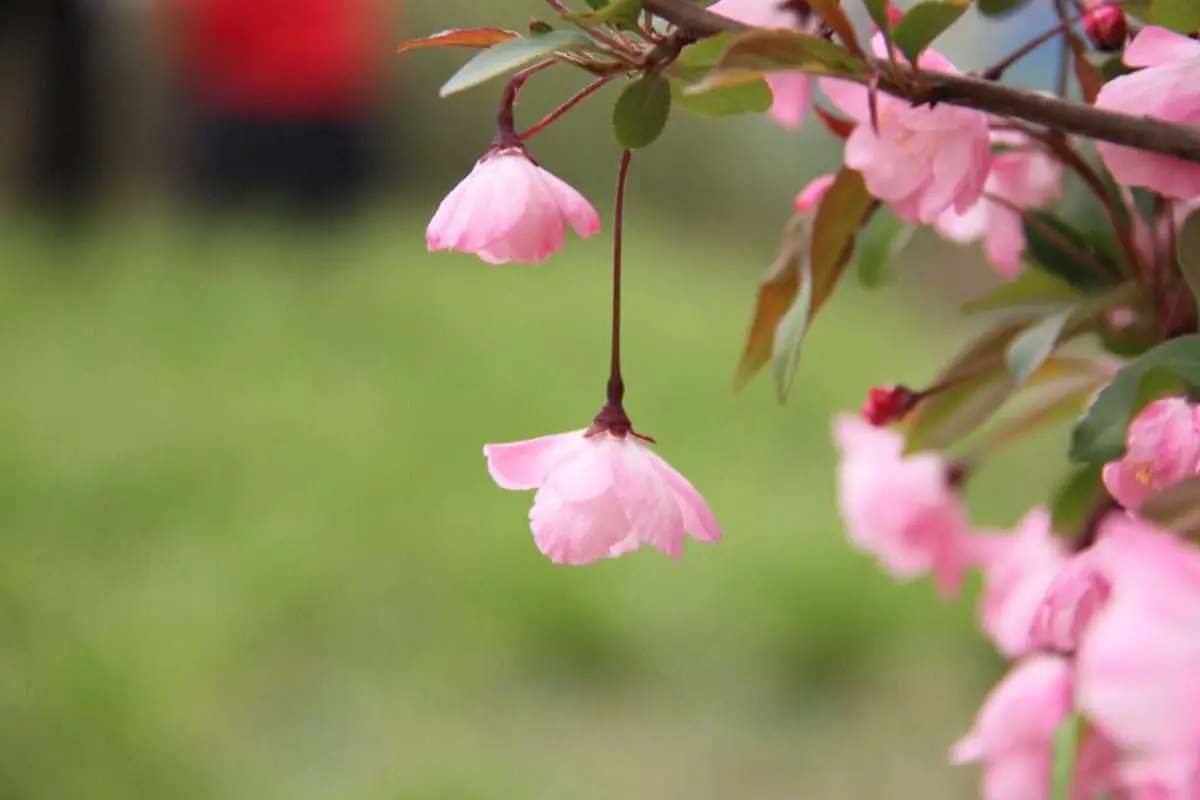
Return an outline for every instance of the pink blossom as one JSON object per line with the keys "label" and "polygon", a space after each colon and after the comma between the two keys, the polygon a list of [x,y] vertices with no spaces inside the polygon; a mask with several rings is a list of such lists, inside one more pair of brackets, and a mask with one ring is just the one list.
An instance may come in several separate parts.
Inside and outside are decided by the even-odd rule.
{"label": "pink blossom", "polygon": [[1031,649],[1070,654],[1076,652],[1091,622],[1108,601],[1111,591],[1108,580],[1100,569],[1097,548],[1092,547],[1068,558],[1050,584],[1034,616],[1030,633]]}
{"label": "pink blossom", "polygon": [[[1020,134],[1002,132],[992,134],[992,142],[1010,148],[993,156],[991,168],[984,187],[985,196],[962,213],[951,207],[937,219],[935,226],[940,234],[953,241],[965,244],[983,239],[987,257],[1003,277],[1013,277],[1020,272],[1025,240],[1021,216],[1016,209],[1032,209],[1044,207],[1061,194],[1062,165]],[[995,202],[990,196],[997,197],[1008,203]]]}
{"label": "pink blossom", "polygon": [[1049,513],[1042,509],[1036,509],[1028,514],[1010,536],[991,538],[983,556],[984,586],[980,607],[980,625],[1006,657],[1015,658],[1030,652],[1030,634],[1035,620],[1051,586],[1067,560],[1066,548],[1052,533]]}
{"label": "pink blossom", "polygon": [[834,174],[827,174],[815,178],[807,184],[796,197],[794,202],[796,211],[800,213],[815,212],[820,202],[835,179]]}
{"label": "pink blossom", "polygon": [[581,430],[512,443],[486,445],[483,449],[492,478],[502,488],[510,490],[538,490],[529,516],[537,548],[555,563],[581,565],[630,552],[646,544],[673,558],[682,557],[685,532],[700,542],[720,541],[722,532],[700,493],[670,465],[632,435],[621,436],[605,431],[589,435]]}
{"label": "pink blossom", "polygon": [[[796,128],[800,126],[811,102],[812,80],[810,76],[800,72],[772,72],[764,77],[772,92],[773,102],[768,113],[777,123],[786,128]],[[754,27],[804,30],[806,27],[797,13],[787,8],[781,0],[720,0],[706,9],[712,12]]]}
{"label": "pink blossom", "polygon": [[1100,565],[1111,585],[1111,599],[1090,624],[1076,658],[1080,706],[1099,730],[1123,749],[1122,777],[1126,783],[1146,790],[1140,796],[1150,797],[1156,785],[1164,798],[1195,798],[1200,738],[1200,585],[1200,553],[1194,547],[1125,514],[1111,514],[1102,525],[1100,542],[1096,545]]}
{"label": "pink blossom", "polygon": [[1104,483],[1110,494],[1126,508],[1134,509],[1156,492],[1200,472],[1200,407],[1178,397],[1157,400],[1149,404],[1132,422],[1127,434],[1127,451],[1121,459],[1105,465],[1103,472]]}
{"label": "pink blossom", "polygon": [[[1134,73],[1118,77],[1106,83],[1098,94],[1095,105],[1100,108],[1190,125],[1200,125],[1200,42],[1158,26],[1146,26],[1125,49],[1123,59],[1128,66],[1144,68]],[[1145,187],[1171,198],[1188,198],[1200,195],[1200,165],[1166,156],[1098,141],[1096,145],[1102,159],[1119,184]]]}
{"label": "pink blossom", "polygon": [[[858,123],[846,143],[844,155],[845,165],[862,173],[869,193],[890,204],[897,217],[913,222],[932,224],[949,208],[964,213],[980,199],[992,160],[987,117],[982,112],[945,105],[914,107],[909,103],[880,93],[877,98],[878,133],[871,124],[867,89],[862,85],[835,79],[821,79],[822,89],[836,107]],[[945,58],[931,50],[924,51],[919,66],[957,74],[957,70]],[[886,56],[886,47],[880,34],[873,38],[875,53]]]}
{"label": "pink blossom", "polygon": [[595,210],[582,195],[563,181],[534,163],[521,148],[510,147],[491,151],[477,162],[474,168],[443,200],[430,222],[427,231],[427,246],[430,251],[451,250],[475,254],[489,263],[525,262],[539,263],[562,248],[567,223],[584,239],[599,231],[599,219]]}
{"label": "pink blossom", "polygon": [[956,592],[966,567],[976,560],[977,540],[967,531],[962,503],[949,482],[949,467],[932,452],[903,456],[903,436],[893,431],[875,427],[854,416],[842,415],[835,420],[834,433],[842,458],[838,471],[839,507],[847,525],[849,539],[858,549],[876,556],[884,567],[899,579],[909,579],[930,571],[946,595]]}
{"label": "pink blossom", "polygon": [[[1050,793],[1053,739],[1057,728],[1073,711],[1073,685],[1071,668],[1067,659],[1050,655],[1038,655],[1019,663],[995,687],[980,710],[970,732],[952,748],[951,762],[958,764],[983,762],[982,797],[986,800],[1046,800]],[[1076,800],[1092,800],[1098,793],[1112,787],[1111,769],[1115,753],[1113,746],[1098,735],[1090,734],[1083,741],[1077,760],[1075,785],[1070,796]]]}

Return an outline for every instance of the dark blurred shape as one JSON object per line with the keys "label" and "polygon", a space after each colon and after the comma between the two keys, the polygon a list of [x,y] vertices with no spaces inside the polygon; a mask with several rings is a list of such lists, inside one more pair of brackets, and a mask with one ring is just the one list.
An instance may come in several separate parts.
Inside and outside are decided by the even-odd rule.
{"label": "dark blurred shape", "polygon": [[100,94],[96,4],[87,0],[45,0],[33,4],[17,0],[0,0],[0,32],[14,42],[18,37],[34,42],[34,85],[27,178],[32,195],[53,211],[71,212],[83,210],[96,199],[101,177],[101,142],[98,106]]}
{"label": "dark blurred shape", "polygon": [[244,201],[263,199],[278,201],[291,210],[322,215],[351,209],[367,190],[376,167],[375,116],[381,66],[376,38],[387,27],[378,0],[168,0],[167,32],[188,109],[189,125],[183,141],[195,196],[206,207],[223,210]]}

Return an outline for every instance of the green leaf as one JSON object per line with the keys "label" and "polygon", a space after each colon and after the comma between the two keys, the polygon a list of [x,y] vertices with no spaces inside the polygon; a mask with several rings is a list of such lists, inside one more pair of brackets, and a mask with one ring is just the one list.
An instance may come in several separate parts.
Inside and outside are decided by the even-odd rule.
{"label": "green leaf", "polygon": [[858,233],[853,257],[859,282],[864,286],[874,288],[885,282],[889,273],[889,267],[914,234],[917,228],[914,224],[901,220],[885,205],[881,205],[872,215],[866,226]]}
{"label": "green leaf", "polygon": [[1046,360],[1054,350],[1078,307],[1073,305],[1049,315],[1016,336],[1010,343],[1006,352],[1006,362],[1013,377],[1018,383],[1025,383]]}
{"label": "green leaf", "polygon": [[1108,386],[1100,392],[1085,416],[1072,431],[1071,456],[1072,460],[1092,463],[1112,461],[1124,454],[1126,432],[1139,403],[1145,401],[1164,373],[1179,378],[1187,387],[1200,388],[1200,334],[1192,334],[1162,343],[1125,366]]}
{"label": "green leaf", "polygon": [[1059,724],[1055,731],[1052,753],[1051,800],[1070,800],[1075,781],[1076,763],[1082,739],[1085,733],[1086,726],[1083,716],[1078,712],[1074,712]]}
{"label": "green leaf", "polygon": [[529,36],[507,39],[477,54],[457,71],[440,89],[439,94],[444,97],[475,86],[519,68],[557,52],[570,52],[591,49],[594,45],[591,39],[577,29],[536,33]]}
{"label": "green leaf", "polygon": [[755,74],[783,70],[795,70],[817,75],[864,79],[867,74],[867,65],[844,48],[820,37],[787,30],[757,29],[740,35],[728,46],[714,71],[698,84],[689,87],[688,92],[700,93],[730,78],[731,74]]}
{"label": "green leaf", "polygon": [[1085,298],[1083,294],[1061,279],[1049,273],[1037,270],[1024,270],[1020,275],[982,296],[965,304],[962,308],[963,312],[970,313],[991,310],[1079,301]]}
{"label": "green leaf", "polygon": [[801,265],[800,288],[794,303],[780,321],[775,333],[772,354],[772,370],[775,383],[777,397],[780,403],[785,402],[793,383],[801,352],[801,347],[811,321],[814,283],[813,279],[811,261],[806,259]]}
{"label": "green leaf", "polygon": [[762,78],[757,78],[747,81],[727,84],[701,94],[690,94],[683,91],[677,84],[673,84],[673,104],[683,110],[701,117],[718,118],[747,113],[763,113],[769,109],[773,101],[773,97],[770,88]]}
{"label": "green leaf", "polygon": [[1138,509],[1138,516],[1163,529],[1168,530],[1189,538],[1200,534],[1200,474],[1185,479],[1154,494],[1141,504]]}
{"label": "green leaf", "polygon": [[669,81],[659,73],[650,73],[627,85],[618,98],[613,108],[613,124],[615,136],[621,147],[631,149],[643,148],[654,142],[663,132],[669,116],[671,105],[671,89]]}
{"label": "green leaf", "polygon": [[1072,534],[1079,530],[1088,518],[1104,490],[1102,479],[1103,464],[1088,464],[1074,469],[1066,480],[1059,487],[1052,498],[1050,506],[1052,527],[1055,532],[1066,535]]}
{"label": "green leaf", "polygon": [[1013,12],[1017,10],[1022,6],[1027,4],[1030,0],[978,0],[977,8],[980,13],[985,16],[1002,16]]}
{"label": "green leaf", "polygon": [[586,3],[592,10],[597,11],[602,9],[608,4],[608,0],[585,0]]}
{"label": "green leaf", "polygon": [[1060,219],[1046,212],[1031,211],[1023,225],[1027,244],[1025,258],[1042,270],[1058,277],[1074,287],[1088,293],[1115,285],[1119,279],[1119,270],[1106,253],[1083,234]]}
{"label": "green leaf", "polygon": [[1184,222],[1177,235],[1178,262],[1182,276],[1194,296],[1197,308],[1200,308],[1200,213],[1192,212]]}
{"label": "green leaf", "polygon": [[927,0],[911,7],[893,29],[892,40],[912,64],[916,65],[920,55],[934,40],[956,22],[970,5],[970,0]]}
{"label": "green leaf", "polygon": [[613,0],[607,3],[601,2],[598,7],[589,1],[589,7],[594,8],[591,13],[567,15],[569,19],[590,23],[602,23],[615,26],[635,24],[642,9],[642,0]]}
{"label": "green leaf", "polygon": [[889,0],[864,0],[864,3],[872,20],[881,30],[890,31],[892,26],[890,20],[887,9],[888,9]]}
{"label": "green leaf", "polygon": [[1154,0],[1152,7],[1152,18],[1155,24],[1172,29],[1185,35],[1190,35],[1200,30],[1200,4],[1194,0]]}

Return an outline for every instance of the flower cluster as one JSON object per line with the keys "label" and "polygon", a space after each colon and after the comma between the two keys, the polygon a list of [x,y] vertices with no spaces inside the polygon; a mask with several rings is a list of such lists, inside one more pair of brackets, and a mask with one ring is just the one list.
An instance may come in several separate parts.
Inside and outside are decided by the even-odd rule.
{"label": "flower cluster", "polygon": [[[614,217],[612,352],[605,405],[587,429],[483,448],[490,474],[500,488],[537,491],[529,518],[535,544],[554,563],[581,565],[648,547],[678,559],[686,538],[715,543],[723,535],[706,503],[690,482],[652,451],[625,414],[620,359],[621,230],[625,179],[632,151],[652,143],[666,124],[673,97],[720,94],[719,113],[763,112],[788,129],[813,116],[844,143],[840,168],[814,179],[797,194],[778,258],[763,277],[737,383],[771,362],[781,400],[787,396],[803,336],[853,260],[870,275],[870,259],[890,261],[914,228],[925,225],[953,244],[979,243],[1003,285],[969,307],[1007,314],[957,353],[928,387],[877,386],[858,414],[837,417],[838,502],[850,543],[900,581],[930,576],[949,600],[973,573],[981,578],[978,627],[1012,665],[949,756],[954,763],[980,763],[985,800],[1049,800],[1053,773],[1071,777],[1055,797],[1185,800],[1200,798],[1200,573],[1200,421],[1200,262],[1184,245],[1200,196],[1200,42],[1185,3],[1175,5],[1176,30],[1128,19],[1121,4],[1100,0],[1057,4],[1058,26],[974,78],[926,45],[956,19],[957,3],[908,18],[891,4],[871,3],[875,26],[865,46],[838,4],[777,0],[721,0],[704,9],[687,0],[593,3],[580,15],[547,0],[576,34],[535,23],[530,38],[493,28],[446,32],[409,46],[491,47],[486,68],[469,66],[447,85],[456,89],[490,77],[505,56],[519,72],[506,86],[493,145],[438,209],[427,229],[428,249],[468,252],[490,263],[540,263],[562,247],[568,225],[585,239],[599,231],[598,214],[584,197],[533,161],[527,140],[610,81],[632,77],[614,107],[614,132],[623,150]],[[1009,532],[974,525],[961,489],[993,451],[1065,417],[1073,418],[1068,454],[1080,466]],[[523,133],[513,126],[515,97],[529,75],[560,63],[586,70],[593,82]],[[1058,39],[1083,101],[1070,101],[1066,74],[1057,95],[993,88],[1010,65],[1050,39]],[[1089,198],[1088,216],[1060,200],[1069,179]],[[1074,729],[1076,744],[1065,756],[1054,745],[1061,732]],[[1001,2],[984,14],[1005,12],[1019,2]]]}

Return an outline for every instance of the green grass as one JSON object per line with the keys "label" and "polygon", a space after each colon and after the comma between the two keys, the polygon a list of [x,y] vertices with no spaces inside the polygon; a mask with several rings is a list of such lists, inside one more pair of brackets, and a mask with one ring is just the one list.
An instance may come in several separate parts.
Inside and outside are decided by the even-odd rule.
{"label": "green grass", "polygon": [[[626,315],[628,402],[634,421],[705,494],[727,533],[718,546],[691,546],[678,564],[649,552],[581,569],[555,568],[535,550],[526,524],[531,495],[501,492],[488,480],[480,445],[582,427],[600,406],[607,360],[605,243],[575,243],[543,268],[491,268],[465,257],[423,253],[420,212],[400,209],[331,235],[249,224],[222,230],[125,219],[76,244],[11,221],[3,227],[6,266],[0,284],[0,796],[31,798],[606,798],[957,797],[974,777],[945,766],[944,755],[996,668],[972,633],[969,604],[944,606],[927,583],[899,587],[846,544],[835,513],[829,417],[857,403],[870,383],[928,375],[937,329],[917,326],[891,295],[840,294],[813,333],[791,402],[776,406],[765,374],[740,396],[729,387],[758,272],[774,248],[639,225],[629,241]],[[1014,508],[1015,489],[986,500],[998,514]]]}

